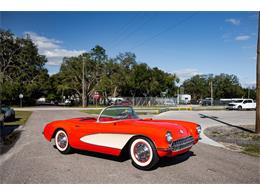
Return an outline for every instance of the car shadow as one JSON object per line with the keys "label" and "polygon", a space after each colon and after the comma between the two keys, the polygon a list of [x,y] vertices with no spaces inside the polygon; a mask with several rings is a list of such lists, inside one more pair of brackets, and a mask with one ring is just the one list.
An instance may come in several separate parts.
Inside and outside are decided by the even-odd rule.
{"label": "car shadow", "polygon": [[[157,165],[153,168],[147,171],[150,171],[158,169],[160,167],[165,167],[175,165],[183,162],[187,160],[191,157],[196,156],[192,151],[187,151],[189,152],[172,157],[162,157],[159,161]],[[115,161],[116,162],[124,162],[130,159],[129,155],[125,152],[123,153],[119,156],[115,156],[99,153],[88,151],[73,149],[73,153],[71,154],[75,153],[77,154],[89,156],[102,159]],[[52,146],[57,149],[55,145]]]}
{"label": "car shadow", "polygon": [[203,114],[199,113],[200,117],[203,118],[207,118],[218,122],[224,124],[228,126],[237,128],[244,131],[251,133],[255,133],[255,132],[251,130],[240,126],[234,125],[230,123],[228,123],[224,121],[218,119],[218,117],[214,116],[210,116]]}
{"label": "car shadow", "polygon": [[153,168],[156,169],[160,167],[163,167],[172,166],[183,162],[187,160],[191,157],[196,156],[193,151],[189,151],[187,152],[186,152],[182,154],[176,156],[170,157],[165,157],[161,158],[158,164]]}
{"label": "car shadow", "polygon": [[1,131],[1,135],[0,140],[1,138],[0,145],[0,153],[1,155],[8,152],[14,146],[21,136],[22,130],[15,130],[20,126],[16,125],[5,126],[2,132]]}
{"label": "car shadow", "polygon": [[[124,153],[119,156],[115,156],[101,153],[94,152],[82,150],[77,149],[73,149],[73,152],[70,154],[74,154],[74,153],[82,155],[89,156],[102,159],[115,161],[118,162],[122,162],[126,161],[130,159],[129,156],[128,156]],[[52,146],[56,149],[58,148],[54,145]]]}

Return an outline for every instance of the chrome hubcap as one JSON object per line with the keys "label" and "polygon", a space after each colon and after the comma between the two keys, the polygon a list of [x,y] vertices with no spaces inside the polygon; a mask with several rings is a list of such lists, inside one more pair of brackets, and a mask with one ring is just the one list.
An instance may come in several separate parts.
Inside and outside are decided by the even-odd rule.
{"label": "chrome hubcap", "polygon": [[134,147],[134,154],[136,159],[141,162],[147,162],[149,160],[150,156],[150,150],[146,144],[142,142],[138,142]]}
{"label": "chrome hubcap", "polygon": [[60,133],[58,136],[57,142],[58,142],[59,147],[64,148],[66,147],[67,143],[67,137],[64,133]]}

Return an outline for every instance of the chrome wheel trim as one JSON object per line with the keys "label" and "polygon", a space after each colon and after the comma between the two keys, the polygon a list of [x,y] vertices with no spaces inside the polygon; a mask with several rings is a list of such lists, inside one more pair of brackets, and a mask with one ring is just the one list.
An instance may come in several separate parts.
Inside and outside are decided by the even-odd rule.
{"label": "chrome wheel trim", "polygon": [[147,143],[141,142],[137,142],[134,146],[134,156],[138,161],[143,163],[148,161],[150,157],[150,153],[151,153],[147,145],[145,144]]}
{"label": "chrome wheel trim", "polygon": [[137,139],[131,144],[130,153],[131,156],[133,161],[138,165],[143,167],[149,165],[151,162],[153,158],[153,153],[152,149],[150,145],[146,140],[140,138],[138,139]]}
{"label": "chrome wheel trim", "polygon": [[68,138],[66,134],[63,130],[61,130],[57,132],[55,137],[55,141],[56,147],[59,149],[57,150],[64,151],[67,149],[68,145]]}

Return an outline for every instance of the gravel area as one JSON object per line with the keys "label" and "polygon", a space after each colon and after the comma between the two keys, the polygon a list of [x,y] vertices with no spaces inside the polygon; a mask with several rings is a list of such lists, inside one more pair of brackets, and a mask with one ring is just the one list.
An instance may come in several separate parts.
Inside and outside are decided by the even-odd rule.
{"label": "gravel area", "polygon": [[[246,125],[242,126],[221,126],[211,127],[207,128],[204,132],[207,136],[214,140],[223,144],[228,148],[231,149],[241,151],[247,150],[248,147],[253,148],[254,152],[258,156],[260,156],[260,134],[256,134],[254,133],[255,129],[254,125]],[[250,151],[249,154],[251,154]]]}

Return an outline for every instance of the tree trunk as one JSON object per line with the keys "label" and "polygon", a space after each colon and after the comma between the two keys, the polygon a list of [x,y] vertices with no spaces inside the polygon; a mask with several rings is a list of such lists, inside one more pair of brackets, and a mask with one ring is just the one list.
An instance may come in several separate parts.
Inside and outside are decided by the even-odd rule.
{"label": "tree trunk", "polygon": [[114,97],[116,97],[117,93],[117,85],[114,89],[113,96]]}

